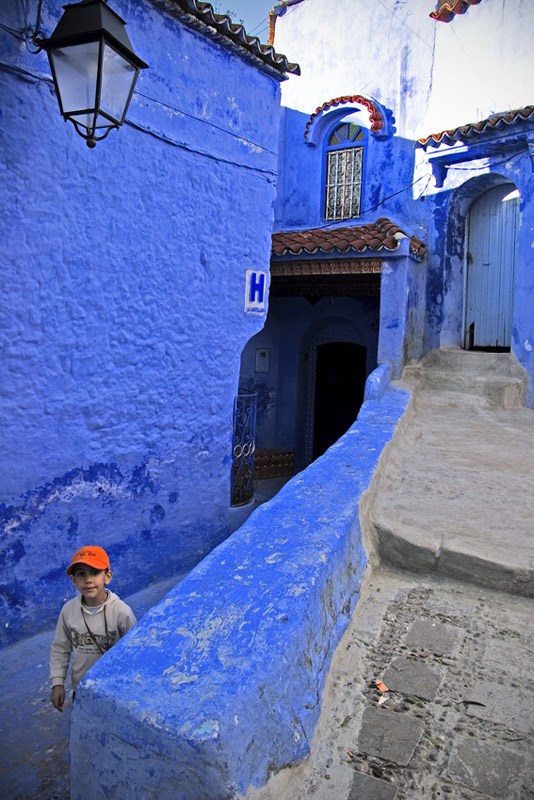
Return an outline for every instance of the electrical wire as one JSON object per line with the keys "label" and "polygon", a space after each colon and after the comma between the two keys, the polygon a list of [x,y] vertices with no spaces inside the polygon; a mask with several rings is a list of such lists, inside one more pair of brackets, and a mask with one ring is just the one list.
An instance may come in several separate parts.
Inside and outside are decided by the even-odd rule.
{"label": "electrical wire", "polygon": [[241,163],[229,158],[225,158],[214,154],[207,151],[172,138],[161,132],[154,130],[147,126],[135,122],[131,120],[126,120],[125,124],[141,132],[148,134],[161,141],[191,153],[202,156],[218,163],[227,164],[264,177],[270,182],[276,180],[277,174],[275,170],[266,169]]}
{"label": "electrical wire", "polygon": [[[526,150],[525,148],[527,143],[525,141],[525,146],[522,146],[507,155],[506,157],[499,161],[492,161],[488,166],[495,167],[507,162],[511,159],[516,157],[517,155],[526,154]],[[451,164],[446,166],[448,170],[453,169],[457,171],[479,171],[488,167],[483,166],[475,167],[462,167]],[[486,160],[491,158],[491,156],[480,156],[480,160]]]}
{"label": "electrical wire", "polygon": [[5,31],[19,39],[23,40],[24,42],[25,38],[23,34],[20,30],[21,29],[15,29],[0,22],[0,29],[4,30]]}
{"label": "electrical wire", "polygon": [[215,123],[189,113],[177,107],[154,98],[136,89],[135,94],[143,97],[153,103],[165,107],[182,115],[220,131],[227,135],[237,139],[274,156],[277,156],[277,153],[253,141],[242,136],[238,136],[227,129],[220,126]]}
{"label": "electrical wire", "polygon": [[[259,21],[251,31],[246,31],[250,35],[259,38],[263,33],[268,32],[269,28],[269,20],[268,16]],[[284,15],[284,16],[288,16],[296,11],[296,5],[294,6],[288,6]],[[257,29],[260,28],[260,30]]]}
{"label": "electrical wire", "polygon": [[[399,190],[387,196],[374,206],[367,208],[360,212],[360,217],[369,212],[375,210],[384,204],[388,200],[410,189],[422,180],[427,179],[427,186],[430,179],[426,174],[416,179],[415,181]],[[334,221],[318,226],[319,229],[326,229],[338,224],[340,222],[345,222],[355,218],[352,217],[348,217],[343,219]]]}
{"label": "electrical wire", "polygon": [[377,2],[402,24],[406,27],[419,39],[426,45],[432,49],[433,49],[433,45],[429,43],[424,39],[412,28],[403,20],[392,10],[386,6],[382,0],[377,0]]}

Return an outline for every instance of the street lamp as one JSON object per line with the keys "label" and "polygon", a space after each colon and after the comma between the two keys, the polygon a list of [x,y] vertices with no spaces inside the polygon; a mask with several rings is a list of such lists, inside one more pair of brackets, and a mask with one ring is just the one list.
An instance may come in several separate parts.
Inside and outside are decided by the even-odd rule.
{"label": "street lamp", "polygon": [[134,52],[122,18],[108,7],[105,0],[85,0],[64,6],[64,13],[50,38],[39,38],[39,20],[42,0],[40,0],[36,28],[33,40],[40,50],[47,51],[61,114],[65,120],[70,120],[79,134],[92,149],[98,141],[104,139],[111,129],[117,129],[123,124],[140,70],[149,67]]}

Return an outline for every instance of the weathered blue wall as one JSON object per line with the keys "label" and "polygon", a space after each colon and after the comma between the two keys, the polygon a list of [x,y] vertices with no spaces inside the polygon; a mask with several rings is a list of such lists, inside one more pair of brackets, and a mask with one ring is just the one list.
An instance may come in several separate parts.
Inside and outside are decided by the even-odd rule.
{"label": "weathered blue wall", "polygon": [[[305,148],[302,130],[314,109],[330,99],[360,92],[375,97],[393,113],[397,135],[390,141],[369,142],[369,156],[365,168],[362,208],[368,208],[372,199],[401,191],[368,217],[353,221],[357,225],[383,213],[427,245],[423,284],[418,275],[412,274],[412,313],[408,313],[408,336],[401,349],[411,360],[439,346],[461,345],[463,333],[463,304],[466,251],[464,245],[465,225],[470,203],[496,180],[511,181],[521,192],[521,214],[516,271],[512,349],[529,376],[526,405],[534,405],[534,317],[531,311],[534,289],[531,278],[534,206],[534,176],[527,142],[533,140],[533,122],[516,125],[517,140],[505,148],[481,154],[478,164],[469,159],[450,170],[443,188],[436,188],[427,158],[447,152],[447,147],[414,156],[413,144],[421,137],[485,119],[496,113],[525,107],[530,101],[532,4],[521,0],[507,0],[501,4],[498,27],[494,25],[495,10],[492,3],[482,3],[446,24],[431,19],[427,0],[417,0],[397,5],[394,16],[387,7],[374,5],[354,13],[352,0],[307,0],[277,22],[277,44],[283,49],[290,46],[302,69],[302,78],[283,87],[283,103],[292,109],[284,112],[281,141],[288,154],[280,174],[281,193],[276,206],[276,223],[280,228],[311,227],[320,223],[321,180],[320,149]],[[502,124],[489,138],[495,141],[513,131]],[[398,307],[406,303],[406,297],[397,296]],[[477,57],[477,70],[473,70],[472,53]],[[458,79],[451,82],[451,64]],[[472,143],[479,146],[481,139],[474,135]]]}
{"label": "weathered blue wall", "polygon": [[261,785],[272,773],[306,756],[320,711],[322,692],[333,652],[347,625],[359,595],[360,578],[367,562],[359,519],[360,498],[368,487],[382,451],[407,407],[409,392],[389,388],[381,399],[365,403],[355,424],[326,454],[289,482],[272,501],[256,510],[241,529],[220,545],[122,640],[93,667],[81,684],[73,707],[70,750],[73,800],[97,800],[111,796],[118,800],[226,800],[253,785]]}
{"label": "weathered blue wall", "polygon": [[[280,157],[279,183],[275,208],[275,226],[277,230],[293,230],[325,226],[324,211],[325,145],[332,130],[343,121],[341,111],[347,116],[357,111],[357,122],[365,131],[361,208],[360,218],[332,224],[328,222],[328,227],[364,224],[375,221],[380,217],[388,217],[403,229],[408,225],[407,233],[422,239],[426,212],[419,202],[414,202],[412,189],[415,158],[413,142],[395,134],[395,118],[388,114],[386,122],[389,135],[379,139],[370,132],[369,111],[359,103],[347,103],[333,110],[326,111],[320,120],[320,133],[315,144],[306,142],[304,134],[311,115],[283,107],[280,129]],[[330,100],[333,96],[317,98],[317,104]]]}
{"label": "weathered blue wall", "polygon": [[[422,189],[414,196],[414,143],[395,134],[395,119],[389,109],[383,109],[384,128],[378,137],[370,131],[369,110],[361,103],[347,102],[313,117],[284,107],[280,132],[280,155],[279,183],[275,211],[275,225],[280,231],[321,227],[331,229],[338,227],[365,225],[386,216],[409,235],[426,241],[429,208],[419,196],[424,185],[421,178],[415,181]],[[418,360],[424,352],[425,316],[424,311],[426,268],[410,251],[408,240],[403,239],[397,252],[365,250],[361,256],[383,258],[380,305],[380,324],[378,346],[378,362],[391,364],[393,377],[399,377],[405,363]],[[332,130],[353,112],[357,112],[356,121],[365,129],[361,206],[359,218],[332,223],[324,221],[325,147]],[[308,256],[304,254],[292,258],[319,258],[320,254]],[[360,324],[357,313],[352,316],[356,324]],[[307,141],[304,135],[308,127]]]}
{"label": "weathered blue wall", "polygon": [[[127,19],[129,37],[150,68],[142,72],[125,127],[90,150],[58,113],[45,54],[30,55],[21,34],[25,24],[35,24],[37,1],[9,0],[0,10],[1,193],[2,286],[0,345],[2,350],[0,472],[2,642],[12,642],[51,623],[69,590],[63,569],[79,545],[95,540],[110,552],[117,590],[124,596],[150,581],[189,569],[229,533],[230,474],[233,398],[237,391],[241,350],[264,323],[261,317],[244,315],[245,270],[268,268],[277,161],[279,82],[144,0],[114,1],[113,8]],[[42,31],[48,36],[62,13],[60,1],[44,3]]]}
{"label": "weathered blue wall", "polygon": [[426,324],[425,328],[426,350],[441,346],[461,346],[464,330],[464,289],[467,247],[467,219],[471,205],[487,191],[497,185],[507,183],[511,191],[517,187],[521,195],[514,295],[513,329],[511,348],[528,375],[528,384],[524,404],[534,407],[534,319],[532,313],[534,286],[532,280],[531,258],[534,227],[534,178],[531,159],[526,148],[521,148],[521,138],[518,145],[511,145],[509,158],[504,158],[500,150],[489,162],[489,169],[479,170],[478,174],[465,180],[463,172],[448,176],[443,188],[429,198],[429,240],[433,246],[428,261],[428,276],[426,290]]}

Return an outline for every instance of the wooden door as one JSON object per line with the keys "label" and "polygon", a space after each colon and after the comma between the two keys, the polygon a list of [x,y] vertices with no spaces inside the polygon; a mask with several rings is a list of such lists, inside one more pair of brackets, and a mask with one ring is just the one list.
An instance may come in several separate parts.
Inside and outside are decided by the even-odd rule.
{"label": "wooden door", "polygon": [[505,350],[510,348],[512,326],[515,265],[519,216],[519,194],[509,183],[491,189],[475,202],[469,211],[465,326],[464,345],[467,349],[482,349]]}

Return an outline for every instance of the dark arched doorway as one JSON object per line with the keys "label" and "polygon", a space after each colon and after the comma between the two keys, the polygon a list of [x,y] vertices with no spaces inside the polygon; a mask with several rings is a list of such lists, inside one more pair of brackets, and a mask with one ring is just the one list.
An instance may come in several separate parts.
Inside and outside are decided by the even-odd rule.
{"label": "dark arched doorway", "polygon": [[365,347],[351,342],[329,342],[317,346],[313,446],[313,460],[321,455],[345,433],[355,420],[363,400],[365,386],[367,351]]}

